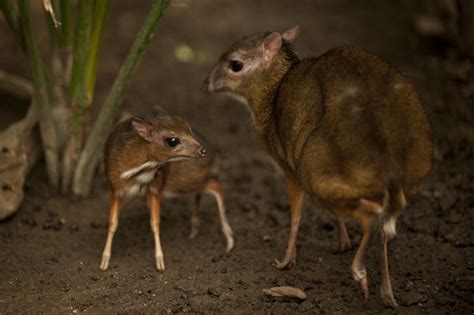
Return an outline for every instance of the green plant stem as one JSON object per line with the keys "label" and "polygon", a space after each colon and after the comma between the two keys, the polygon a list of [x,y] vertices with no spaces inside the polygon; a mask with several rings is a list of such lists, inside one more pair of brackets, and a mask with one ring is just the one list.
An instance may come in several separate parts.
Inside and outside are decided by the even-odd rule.
{"label": "green plant stem", "polygon": [[21,25],[17,11],[14,5],[13,6],[10,0],[0,0],[0,7],[2,10],[7,23],[16,36],[18,37],[19,43],[23,51],[25,51],[25,41],[22,30],[21,29]]}
{"label": "green plant stem", "polygon": [[61,45],[63,49],[72,49],[73,44],[72,27],[72,9],[71,0],[60,0],[60,4],[61,20],[61,26],[62,30],[61,35]]}
{"label": "green plant stem", "polygon": [[59,176],[58,167],[58,149],[57,136],[51,116],[50,107],[47,96],[47,86],[44,66],[38,48],[32,22],[31,11],[29,5],[29,0],[19,0],[18,5],[20,14],[21,28],[25,42],[25,48],[30,65],[30,69],[33,81],[34,89],[34,96],[37,113],[39,118],[40,128],[43,145],[43,149],[45,157],[49,182],[52,188],[55,189],[58,187]]}
{"label": "green plant stem", "polygon": [[73,46],[72,23],[72,9],[71,0],[59,0],[59,10],[61,13],[61,34],[60,43],[61,47],[60,54],[60,59],[62,66],[62,73],[61,78],[63,86],[67,89],[69,89],[70,83],[72,64],[72,50]]}
{"label": "green plant stem", "polygon": [[68,120],[68,133],[66,141],[66,146],[63,154],[62,173],[62,180],[61,187],[63,194],[69,191],[74,169],[82,143],[83,133],[85,126],[85,107],[86,103],[85,94],[85,73],[84,68],[86,63],[87,51],[89,47],[89,33],[91,22],[93,4],[93,0],[81,0],[79,3],[74,46],[74,52],[72,74],[70,89],[70,109],[69,107],[70,116]]}
{"label": "green plant stem", "polygon": [[0,7],[2,10],[5,18],[9,26],[15,34],[19,35],[19,30],[18,19],[15,7],[12,4],[10,0],[3,0],[1,1],[0,2]]}
{"label": "green plant stem", "polygon": [[86,62],[85,75],[85,80],[86,106],[90,106],[92,103],[95,83],[96,75],[97,65],[102,38],[104,24],[110,8],[111,1],[108,0],[95,1],[93,20],[93,26],[91,34],[89,49]]}
{"label": "green plant stem", "polygon": [[89,46],[88,39],[89,41],[89,30],[91,22],[91,16],[93,5],[93,0],[80,0],[79,4],[77,21],[74,48],[74,53],[70,93],[71,105],[75,106],[82,102],[82,98],[84,98],[84,69],[87,53]]}
{"label": "green plant stem", "polygon": [[156,26],[165,9],[169,5],[170,0],[155,0],[153,5],[145,21],[143,26],[133,44],[125,61],[97,118],[89,135],[79,158],[77,166],[75,170],[73,185],[73,192],[77,195],[85,196],[89,194],[92,181],[99,157],[105,143],[106,137],[112,126],[120,104],[122,95],[128,81],[138,61],[147,45],[152,37]]}
{"label": "green plant stem", "polygon": [[[55,26],[52,15],[48,12],[45,9],[44,13],[45,13],[49,31],[52,43],[53,49],[57,49],[58,46],[59,48],[61,38],[62,36],[61,34],[62,30],[61,26]],[[52,2],[51,0],[52,7],[57,19],[60,21],[60,13],[57,0],[53,0]]]}

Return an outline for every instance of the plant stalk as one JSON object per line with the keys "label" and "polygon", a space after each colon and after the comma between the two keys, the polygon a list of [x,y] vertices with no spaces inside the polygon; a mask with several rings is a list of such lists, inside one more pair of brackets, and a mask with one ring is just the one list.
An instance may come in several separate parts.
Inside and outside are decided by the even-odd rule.
{"label": "plant stalk", "polygon": [[52,188],[57,190],[59,179],[59,167],[57,134],[50,113],[50,106],[47,95],[47,80],[44,67],[37,44],[36,36],[33,30],[31,11],[29,4],[29,0],[18,0],[18,7],[19,9],[22,35],[25,40],[25,49],[30,65],[30,69],[33,81],[34,89],[34,96],[36,108],[39,119],[41,135],[46,163],[49,183]]}
{"label": "plant stalk", "polygon": [[64,83],[68,83],[68,88],[71,76],[72,62],[73,34],[72,23],[72,9],[71,0],[60,0],[61,24],[62,31],[61,32],[61,59],[63,67],[63,74],[62,79]]}
{"label": "plant stalk", "polygon": [[87,52],[89,48],[89,32],[91,21],[91,16],[93,5],[93,0],[80,0],[79,4],[77,21],[74,46],[74,52],[72,74],[70,90],[70,100],[73,107],[80,104],[83,97],[85,97],[84,92],[84,69],[86,60]]}
{"label": "plant stalk", "polygon": [[0,2],[0,7],[2,10],[7,23],[13,32],[17,35],[19,35],[19,27],[17,13],[15,8],[12,4],[10,0],[3,0],[1,1]]}
{"label": "plant stalk", "polygon": [[92,103],[95,83],[97,66],[100,48],[102,40],[103,28],[110,8],[111,0],[103,0],[101,1],[96,1],[94,6],[93,25],[91,33],[89,49],[86,62],[85,75],[85,88],[86,106],[89,107]]}
{"label": "plant stalk", "polygon": [[62,179],[61,188],[63,193],[67,193],[70,189],[71,182],[75,165],[82,145],[83,134],[85,127],[85,118],[84,120],[86,99],[85,98],[85,73],[84,68],[86,63],[87,51],[89,47],[89,33],[91,22],[93,4],[93,0],[81,0],[79,3],[74,46],[74,52],[72,74],[70,89],[70,116],[68,120],[68,131],[65,150],[63,154],[62,173]]}

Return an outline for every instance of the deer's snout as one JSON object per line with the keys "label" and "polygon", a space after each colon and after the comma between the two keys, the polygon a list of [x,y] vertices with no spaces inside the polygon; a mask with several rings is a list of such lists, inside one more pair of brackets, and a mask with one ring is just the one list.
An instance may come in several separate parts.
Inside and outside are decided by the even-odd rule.
{"label": "deer's snout", "polygon": [[207,151],[206,149],[202,147],[199,151],[198,156],[200,158],[202,158],[206,156],[207,155]]}

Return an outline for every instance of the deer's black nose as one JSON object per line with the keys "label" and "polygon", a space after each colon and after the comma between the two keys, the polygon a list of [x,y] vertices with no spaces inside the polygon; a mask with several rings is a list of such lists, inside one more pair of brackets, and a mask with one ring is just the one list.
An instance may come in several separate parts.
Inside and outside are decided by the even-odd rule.
{"label": "deer's black nose", "polygon": [[207,154],[207,150],[205,148],[201,148],[199,152],[199,157],[205,157]]}

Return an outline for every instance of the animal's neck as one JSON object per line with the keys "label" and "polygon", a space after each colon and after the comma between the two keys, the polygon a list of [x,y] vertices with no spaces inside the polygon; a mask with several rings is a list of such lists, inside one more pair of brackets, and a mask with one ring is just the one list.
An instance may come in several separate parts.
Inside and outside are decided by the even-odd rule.
{"label": "animal's neck", "polygon": [[265,74],[261,74],[258,79],[248,85],[244,96],[248,103],[249,109],[251,111],[257,133],[265,133],[272,121],[274,106],[279,88],[282,81],[293,64],[285,60],[272,65],[272,72]]}
{"label": "animal's neck", "polygon": [[133,168],[148,162],[157,162],[162,165],[162,159],[149,151],[148,145],[144,144],[144,140],[137,136],[134,140],[130,142],[126,150],[126,152],[122,152],[122,155],[125,160],[124,162],[128,161],[130,167]]}

